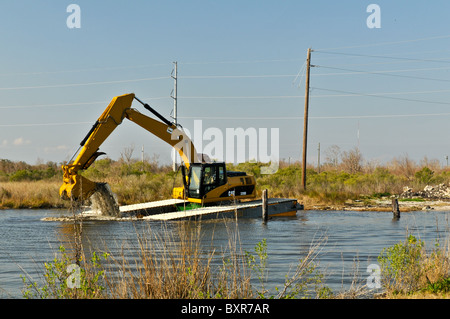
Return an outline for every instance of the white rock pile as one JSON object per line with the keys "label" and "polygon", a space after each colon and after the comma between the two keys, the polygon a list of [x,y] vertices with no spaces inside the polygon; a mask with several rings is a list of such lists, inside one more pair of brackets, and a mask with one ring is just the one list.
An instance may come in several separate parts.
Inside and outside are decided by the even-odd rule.
{"label": "white rock pile", "polygon": [[429,185],[425,186],[423,190],[417,191],[413,191],[413,189],[409,187],[404,187],[400,198],[417,198],[432,199],[436,200],[441,199],[450,199],[450,186],[443,184],[433,186]]}

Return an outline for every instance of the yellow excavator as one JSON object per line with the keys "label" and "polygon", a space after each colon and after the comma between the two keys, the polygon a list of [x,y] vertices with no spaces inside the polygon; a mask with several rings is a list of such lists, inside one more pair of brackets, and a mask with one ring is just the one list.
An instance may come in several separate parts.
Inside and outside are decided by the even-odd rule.
{"label": "yellow excavator", "polygon": [[[114,97],[110,103],[81,142],[79,148],[66,165],[62,165],[63,173],[63,184],[60,188],[59,192],[62,199],[83,200],[90,198],[104,183],[98,183],[91,181],[79,174],[83,170],[87,169],[99,156],[106,153],[98,152],[101,145],[125,118],[135,123],[169,144],[178,152],[184,164],[181,168],[183,179],[183,187],[174,187],[173,192],[173,198],[186,200],[189,202],[203,205],[225,201],[255,198],[255,188],[256,182],[254,177],[242,172],[227,172],[225,163],[221,162],[206,163],[199,160],[199,156],[192,142],[180,126],[176,125],[165,118],[150,106],[137,98],[134,93]],[[157,120],[143,114],[130,106],[135,99],[160,120]]]}

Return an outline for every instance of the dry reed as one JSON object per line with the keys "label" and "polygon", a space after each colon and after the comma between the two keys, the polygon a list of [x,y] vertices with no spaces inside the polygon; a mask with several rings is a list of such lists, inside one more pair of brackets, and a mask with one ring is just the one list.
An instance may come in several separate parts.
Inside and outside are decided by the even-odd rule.
{"label": "dry reed", "polygon": [[[245,276],[244,264],[235,250],[237,246],[232,242],[225,252],[219,254],[215,251],[203,251],[200,244],[201,232],[200,224],[195,232],[186,231],[186,225],[177,227],[175,231],[164,226],[162,231],[153,232],[149,224],[147,229],[136,233],[136,247],[123,246],[121,256],[111,256],[112,263],[109,264],[105,279],[108,294],[107,298],[159,299],[246,298],[252,298],[250,278]],[[126,251],[130,250],[137,252],[135,257],[128,257]],[[226,255],[231,257],[218,264],[217,260]]]}

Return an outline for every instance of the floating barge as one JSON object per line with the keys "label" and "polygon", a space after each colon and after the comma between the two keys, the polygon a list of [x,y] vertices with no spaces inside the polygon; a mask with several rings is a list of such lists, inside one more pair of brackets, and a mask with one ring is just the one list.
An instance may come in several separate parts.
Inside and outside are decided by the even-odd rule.
{"label": "floating barge", "polygon": [[[263,199],[244,202],[211,206],[197,207],[186,201],[179,199],[169,199],[138,204],[120,206],[120,216],[106,216],[97,211],[90,210],[79,213],[79,217],[84,220],[134,220],[138,219],[160,221],[189,220],[200,220],[224,218],[261,218],[263,210]],[[299,204],[296,199],[278,198],[269,198],[267,201],[268,218],[288,216],[295,216],[298,210],[303,210],[303,205]],[[48,221],[61,221],[71,217],[52,218],[42,219]]]}
{"label": "floating barge", "polygon": [[[227,205],[201,207],[190,209],[184,209],[188,203],[181,200],[176,200],[176,203],[170,203],[169,201],[152,202],[148,208],[146,204],[139,204],[137,208],[135,205],[121,206],[121,213],[130,210],[135,210],[141,205],[143,206],[137,212],[137,214],[143,214],[142,218],[152,220],[175,220],[196,219],[227,218],[262,218],[262,200],[257,200]],[[298,204],[297,200],[291,199],[285,199],[273,198],[268,200],[268,214],[269,218],[273,217],[290,216],[295,216],[298,210],[303,209],[303,205]],[[172,208],[176,208],[175,212]]]}

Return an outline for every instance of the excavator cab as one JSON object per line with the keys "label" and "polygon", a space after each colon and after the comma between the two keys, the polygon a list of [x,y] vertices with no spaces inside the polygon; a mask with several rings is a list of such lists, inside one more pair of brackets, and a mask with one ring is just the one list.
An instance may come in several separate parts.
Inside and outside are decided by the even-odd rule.
{"label": "excavator cab", "polygon": [[255,197],[255,178],[246,174],[245,172],[237,172],[227,171],[225,163],[221,162],[217,163],[191,163],[188,170],[184,165],[181,168],[183,176],[184,188],[174,188],[174,198],[182,199],[184,198],[191,202],[200,203],[211,203],[223,201],[246,199]]}
{"label": "excavator cab", "polygon": [[186,186],[188,198],[195,198],[200,199],[204,197],[207,193],[216,188],[226,183],[226,168],[224,163],[213,163],[209,164],[199,163],[192,163],[188,173],[188,185]]}

